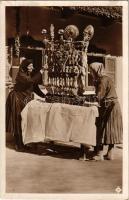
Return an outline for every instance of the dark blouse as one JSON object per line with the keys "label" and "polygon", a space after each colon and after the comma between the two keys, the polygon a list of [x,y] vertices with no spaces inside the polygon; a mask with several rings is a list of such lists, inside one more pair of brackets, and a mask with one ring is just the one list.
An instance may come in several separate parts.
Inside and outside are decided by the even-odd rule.
{"label": "dark blouse", "polygon": [[111,79],[111,78],[107,76],[103,76],[99,78],[96,85],[96,93],[98,97],[98,99],[100,102],[104,100],[107,101],[117,99],[117,96],[114,84]]}
{"label": "dark blouse", "polygon": [[39,83],[41,82],[42,76],[40,72],[38,72],[33,76],[32,77],[28,75],[21,71],[19,71],[16,78],[16,83],[14,87],[14,90],[22,93],[22,92],[27,95],[27,96],[32,94],[32,92],[34,92],[38,95],[42,97],[46,96],[42,93],[42,92],[38,86]]}

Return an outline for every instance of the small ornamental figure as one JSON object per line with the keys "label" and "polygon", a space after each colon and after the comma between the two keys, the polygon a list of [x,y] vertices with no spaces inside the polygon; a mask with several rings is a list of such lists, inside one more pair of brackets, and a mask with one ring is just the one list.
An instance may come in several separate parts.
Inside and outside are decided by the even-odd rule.
{"label": "small ornamental figure", "polygon": [[82,58],[82,62],[81,75],[81,79],[83,90],[85,90],[86,82],[86,76],[87,60],[87,54],[89,43],[89,42],[92,38],[94,34],[94,29],[92,25],[89,25],[84,29],[83,34],[83,45]]}
{"label": "small ornamental figure", "polygon": [[79,32],[78,28],[74,25],[69,25],[65,28],[64,33],[64,35],[66,39],[71,41],[76,38],[79,34]]}
{"label": "small ornamental figure", "polygon": [[44,68],[43,78],[44,86],[47,86],[48,84],[48,57],[46,54],[44,57],[44,63],[43,70]]}
{"label": "small ornamental figure", "polygon": [[41,33],[43,36],[43,42],[45,46],[46,48],[48,43],[47,34],[47,30],[46,29],[42,29]]}
{"label": "small ornamental figure", "polygon": [[78,86],[77,82],[79,74],[79,71],[78,66],[74,66],[74,74],[75,76],[74,77],[73,86],[76,90]]}
{"label": "small ornamental figure", "polygon": [[50,29],[51,43],[51,51],[54,51],[54,26],[55,25],[51,24]]}
{"label": "small ornamental figure", "polygon": [[83,39],[86,43],[86,41],[90,41],[92,38],[94,34],[94,29],[92,25],[88,25],[84,30],[83,32],[84,38]]}
{"label": "small ornamental figure", "polygon": [[18,58],[19,58],[20,52],[20,42],[19,35],[17,35],[15,39],[15,53]]}
{"label": "small ornamental figure", "polygon": [[54,25],[52,23],[50,27],[50,33],[51,39],[53,42],[54,38]]}
{"label": "small ornamental figure", "polygon": [[89,42],[92,38],[94,34],[94,29],[92,25],[89,25],[84,29],[83,34],[83,39],[84,51],[87,53],[88,48],[89,44]]}

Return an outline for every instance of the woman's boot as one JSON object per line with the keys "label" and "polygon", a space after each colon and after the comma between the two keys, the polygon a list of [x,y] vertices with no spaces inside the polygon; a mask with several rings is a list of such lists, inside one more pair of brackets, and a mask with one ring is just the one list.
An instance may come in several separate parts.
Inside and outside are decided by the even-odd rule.
{"label": "woman's boot", "polygon": [[108,148],[108,152],[107,153],[104,157],[105,157],[105,159],[109,160],[113,160],[114,158],[114,144],[109,144]]}
{"label": "woman's boot", "polygon": [[99,161],[103,161],[104,160],[103,151],[103,145],[99,145],[101,146],[97,146],[95,149],[95,156],[92,157],[92,160]]}
{"label": "woman's boot", "polygon": [[89,150],[90,146],[89,145],[85,145],[81,144],[80,155],[79,156],[79,160],[85,161],[89,160],[88,155]]}

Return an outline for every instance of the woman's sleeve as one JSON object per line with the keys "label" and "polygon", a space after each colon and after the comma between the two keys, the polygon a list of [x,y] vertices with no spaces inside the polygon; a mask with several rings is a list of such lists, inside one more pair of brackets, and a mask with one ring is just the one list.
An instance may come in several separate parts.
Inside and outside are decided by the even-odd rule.
{"label": "woman's sleeve", "polygon": [[34,84],[37,84],[42,83],[42,75],[40,71],[38,72],[34,75],[33,76],[32,78],[31,78]]}
{"label": "woman's sleeve", "polygon": [[21,72],[19,72],[16,78],[16,82],[19,82],[25,84],[37,84],[41,82],[42,76],[40,72],[38,72],[32,77],[27,76],[25,73]]}
{"label": "woman's sleeve", "polygon": [[106,88],[105,83],[102,79],[98,84],[96,91],[96,94],[98,98],[99,103],[105,96],[106,90]]}
{"label": "woman's sleeve", "polygon": [[45,98],[45,94],[41,91],[38,85],[36,85],[38,84],[34,85],[34,92],[39,96],[43,98]]}

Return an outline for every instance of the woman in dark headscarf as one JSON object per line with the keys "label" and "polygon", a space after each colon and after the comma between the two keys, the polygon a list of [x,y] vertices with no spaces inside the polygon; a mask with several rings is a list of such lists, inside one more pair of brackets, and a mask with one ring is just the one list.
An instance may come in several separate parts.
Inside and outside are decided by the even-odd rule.
{"label": "woman in dark headscarf", "polygon": [[15,146],[16,150],[23,150],[24,148],[23,142],[22,139],[21,120],[21,112],[27,103],[33,99],[33,92],[37,93],[39,96],[44,98],[45,96],[39,88],[38,85],[41,81],[42,79],[42,75],[43,71],[42,69],[34,75],[32,77],[32,72],[34,68],[33,69],[33,64],[32,60],[28,59],[24,59],[21,64],[19,68],[19,71],[16,78],[16,83],[13,90],[10,92],[6,102],[6,131],[12,133],[14,137],[15,142]]}
{"label": "woman in dark headscarf", "polygon": [[99,155],[94,158],[97,159],[103,160],[103,145],[108,145],[108,150],[106,155],[105,158],[111,160],[113,159],[113,154],[114,144],[121,144],[122,142],[123,125],[122,124],[122,116],[119,103],[118,100],[114,85],[110,77],[104,75],[104,67],[102,63],[95,62],[90,65],[90,71],[94,81],[96,90],[96,94],[98,98],[98,101],[100,105],[99,112],[99,117],[97,123],[97,155]]}

